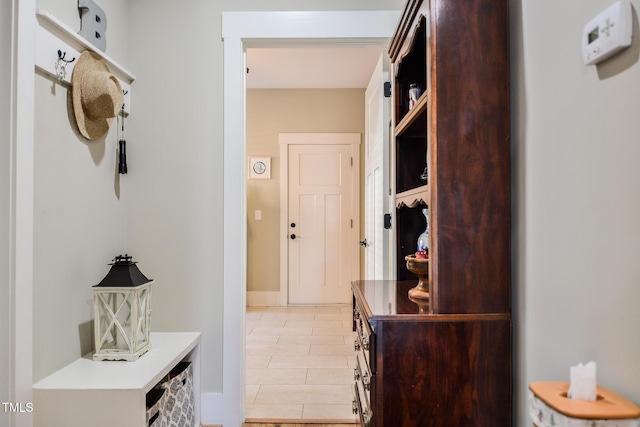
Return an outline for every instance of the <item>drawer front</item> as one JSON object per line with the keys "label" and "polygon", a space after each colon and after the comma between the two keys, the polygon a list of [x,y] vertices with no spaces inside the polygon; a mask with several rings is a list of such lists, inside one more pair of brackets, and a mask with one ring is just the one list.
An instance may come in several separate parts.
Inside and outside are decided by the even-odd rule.
{"label": "drawer front", "polygon": [[371,398],[371,393],[373,385],[373,381],[374,377],[373,375],[362,358],[360,353],[358,353],[356,359],[356,366],[354,370],[354,379],[355,383],[359,385],[361,389],[361,395],[367,402],[367,406],[370,406]]}
{"label": "drawer front", "polygon": [[364,312],[359,306],[358,302],[354,298],[354,316],[353,320],[354,340],[354,347],[356,354],[356,366],[354,370],[354,393],[355,397],[353,402],[354,410],[358,415],[361,425],[367,427],[374,427],[374,421],[373,417],[374,409],[371,404],[371,397],[375,395],[375,372],[373,364],[375,364],[375,347],[374,345],[375,335],[368,321],[362,313]]}
{"label": "drawer front", "polygon": [[372,373],[375,373],[375,347],[374,345],[375,335],[372,330],[370,325],[361,313],[362,313],[357,304],[356,303],[354,310],[354,321],[355,327],[354,346],[356,353],[360,354],[361,353],[367,367]]}
{"label": "drawer front", "polygon": [[361,381],[356,381],[354,385],[354,395],[353,410],[358,416],[361,425],[365,427],[374,427],[373,422],[373,412],[370,406],[368,394],[365,390]]}

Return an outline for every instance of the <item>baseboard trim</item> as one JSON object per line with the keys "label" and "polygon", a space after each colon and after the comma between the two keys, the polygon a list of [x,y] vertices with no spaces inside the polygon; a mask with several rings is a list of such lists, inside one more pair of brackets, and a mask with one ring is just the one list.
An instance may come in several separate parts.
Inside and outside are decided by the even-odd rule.
{"label": "baseboard trim", "polygon": [[280,291],[247,291],[246,296],[246,303],[247,307],[271,307],[280,306]]}

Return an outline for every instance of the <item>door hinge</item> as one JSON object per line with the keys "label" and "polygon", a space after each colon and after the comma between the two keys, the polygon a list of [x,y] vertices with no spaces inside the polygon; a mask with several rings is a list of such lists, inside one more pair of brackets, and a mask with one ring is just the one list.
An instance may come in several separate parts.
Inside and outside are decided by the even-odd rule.
{"label": "door hinge", "polygon": [[388,98],[391,97],[391,82],[384,82],[384,97]]}
{"label": "door hinge", "polygon": [[388,230],[391,229],[392,225],[392,220],[391,213],[385,213],[383,218],[384,228]]}

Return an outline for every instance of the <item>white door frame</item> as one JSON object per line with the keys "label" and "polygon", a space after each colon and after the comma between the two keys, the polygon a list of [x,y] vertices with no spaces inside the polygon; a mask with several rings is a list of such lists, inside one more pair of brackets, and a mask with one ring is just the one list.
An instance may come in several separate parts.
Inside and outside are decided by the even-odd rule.
{"label": "white door frame", "polygon": [[[289,182],[288,178],[289,150],[289,145],[302,145],[306,144],[319,145],[351,145],[353,158],[353,183],[352,200],[353,228],[351,247],[353,260],[359,259],[360,203],[360,155],[361,133],[279,133],[280,153],[280,229],[286,232],[281,233],[280,250],[280,306],[287,306],[289,301],[288,274],[288,248],[289,242],[288,231]],[[352,279],[359,275],[359,263],[352,262]]]}
{"label": "white door frame", "polygon": [[[384,98],[383,89],[384,82],[389,80],[388,54],[381,54],[365,93],[365,132],[364,189],[365,194],[364,219],[365,224],[364,237],[369,243],[364,247],[364,279],[390,279],[389,268],[391,256],[389,248],[391,231],[384,229],[383,221],[384,214],[390,211],[391,201],[389,151],[390,124],[389,120],[390,114],[389,109],[390,99]],[[369,176],[371,168],[372,138],[370,123],[371,122],[369,101],[372,91],[380,97],[375,99],[378,106],[382,97],[381,116],[382,121],[381,130],[382,143],[375,145],[377,154],[382,158],[380,163],[382,178],[381,188],[376,188],[375,183],[371,184],[375,193],[373,198],[369,196]],[[381,210],[377,210],[374,201],[376,197],[380,197],[381,203]],[[379,272],[372,271],[370,264],[372,259],[376,260],[374,264]]]}
{"label": "white door frame", "polygon": [[246,303],[246,122],[245,48],[253,46],[276,46],[294,42],[308,45],[329,44],[387,44],[394,31],[400,16],[399,11],[345,11],[341,12],[222,12],[222,35],[224,42],[224,70],[223,74],[224,86],[224,128],[223,132],[224,156],[224,247],[223,352],[223,425],[229,427],[240,426],[244,420],[244,315]]}
{"label": "white door frame", "polygon": [[[8,279],[10,305],[9,324],[10,333],[9,356],[9,397],[12,402],[33,402],[32,384],[33,336],[33,252],[34,134],[35,84],[34,76],[35,54],[36,0],[11,0],[12,34],[13,38],[9,63],[3,66],[2,70],[12,72],[3,84],[11,84],[11,96],[8,114],[10,125],[8,142],[11,157],[8,161],[10,165],[9,214],[8,224],[3,220],[2,227],[11,226],[9,242],[2,242],[9,246],[9,270],[2,280]],[[8,414],[10,425],[17,427],[31,427],[33,418],[32,413]]]}

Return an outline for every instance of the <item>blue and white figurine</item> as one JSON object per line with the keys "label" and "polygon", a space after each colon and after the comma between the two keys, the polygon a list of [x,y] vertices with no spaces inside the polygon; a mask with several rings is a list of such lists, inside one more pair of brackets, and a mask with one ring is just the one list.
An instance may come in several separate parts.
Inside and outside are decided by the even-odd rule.
{"label": "blue and white figurine", "polygon": [[421,211],[425,217],[426,222],[426,226],[425,230],[419,237],[417,241],[417,251],[421,251],[424,250],[428,252],[429,248],[429,228],[428,209],[426,208]]}

